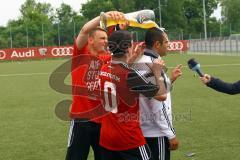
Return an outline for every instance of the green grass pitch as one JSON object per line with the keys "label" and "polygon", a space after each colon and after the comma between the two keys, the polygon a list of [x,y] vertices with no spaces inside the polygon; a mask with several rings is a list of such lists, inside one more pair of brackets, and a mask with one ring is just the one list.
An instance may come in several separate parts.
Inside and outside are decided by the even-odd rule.
{"label": "green grass pitch", "polygon": [[[208,88],[201,83],[199,78],[185,66],[188,59],[193,57],[197,59],[201,64],[203,72],[208,73],[229,82],[233,82],[239,80],[240,74],[240,57],[228,56],[218,56],[174,54],[169,54],[165,59],[167,67],[169,65],[169,74],[172,67],[180,63],[184,65],[182,77],[175,82],[172,92],[174,125],[177,132],[177,136],[180,142],[180,148],[176,151],[172,152],[172,160],[235,160],[240,159],[239,151],[240,149],[240,95],[232,96],[217,92]],[[55,106],[61,100],[71,98],[71,95],[63,95],[51,89],[48,80],[52,71],[67,60],[65,59],[57,60],[28,61],[18,62],[0,62],[0,160],[63,160],[65,157],[67,143],[69,123],[61,120],[56,117],[54,112]],[[191,152],[196,154],[192,157],[186,157],[185,154]],[[93,160],[92,152],[89,157],[89,160]],[[69,76],[66,82],[69,83]]]}

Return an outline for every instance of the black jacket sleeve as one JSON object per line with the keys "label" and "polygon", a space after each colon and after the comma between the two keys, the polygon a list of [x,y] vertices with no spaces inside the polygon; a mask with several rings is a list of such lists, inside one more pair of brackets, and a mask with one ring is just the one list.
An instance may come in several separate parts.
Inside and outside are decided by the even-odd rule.
{"label": "black jacket sleeve", "polygon": [[209,81],[207,84],[207,86],[217,91],[222,92],[228,94],[234,95],[235,94],[239,94],[240,92],[240,81],[238,81],[234,83],[228,83],[221,80],[217,78],[211,77],[210,83]]}
{"label": "black jacket sleeve", "polygon": [[148,81],[146,77],[142,75],[137,71],[135,70],[131,70],[133,71],[130,71],[127,78],[127,82],[128,86],[132,91],[143,94],[145,96],[150,98],[155,96],[159,90],[159,86],[151,83],[152,82]]}

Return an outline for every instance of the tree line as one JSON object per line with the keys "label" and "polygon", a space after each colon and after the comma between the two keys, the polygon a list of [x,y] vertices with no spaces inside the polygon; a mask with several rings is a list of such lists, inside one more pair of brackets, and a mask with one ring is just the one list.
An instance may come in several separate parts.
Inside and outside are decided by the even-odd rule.
{"label": "tree line", "polygon": [[[171,39],[179,39],[177,38],[185,39],[194,38],[194,35],[198,35],[195,37],[203,36],[204,31],[203,18],[203,0],[121,0],[90,0],[85,3],[79,11],[74,11],[69,5],[62,3],[60,7],[55,9],[48,3],[41,3],[34,0],[26,0],[20,9],[21,16],[15,20],[10,20],[6,26],[0,26],[0,48],[46,46],[71,45],[73,42],[81,27],[89,20],[99,15],[100,12],[104,11],[117,10],[126,13],[144,9],[150,9],[155,12],[156,22],[159,23],[160,17],[161,13],[162,27],[167,29]],[[240,0],[205,0],[208,37],[227,36],[240,33],[240,21],[239,17],[240,5]],[[219,21],[214,17],[210,17],[215,9],[220,5],[222,9],[222,17]]]}

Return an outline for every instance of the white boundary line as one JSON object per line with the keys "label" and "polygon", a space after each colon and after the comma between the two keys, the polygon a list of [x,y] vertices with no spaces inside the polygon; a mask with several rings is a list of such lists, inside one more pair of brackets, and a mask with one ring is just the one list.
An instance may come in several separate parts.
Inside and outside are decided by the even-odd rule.
{"label": "white boundary line", "polygon": [[[240,66],[240,64],[220,64],[216,65],[201,65],[202,69],[204,67],[217,67],[230,66]],[[184,68],[188,68],[188,66],[181,66]],[[167,67],[170,68],[176,68],[174,67]]]}
{"label": "white boundary line", "polygon": [[220,64],[218,65],[203,65],[200,67],[216,67],[229,66],[240,66],[240,64]]}
{"label": "white boundary line", "polygon": [[[6,77],[21,76],[27,76],[42,75],[49,75],[52,73],[20,73],[18,74],[0,74],[0,77]],[[231,66],[240,66],[240,64],[220,64],[218,65],[201,65],[201,67],[216,67]],[[170,68],[176,68],[174,67],[167,67]],[[189,66],[183,66],[184,68]]]}
{"label": "white boundary line", "polygon": [[0,75],[0,77],[4,77],[17,76],[26,76],[39,75],[47,75],[51,73],[20,73],[18,74],[4,74]]}

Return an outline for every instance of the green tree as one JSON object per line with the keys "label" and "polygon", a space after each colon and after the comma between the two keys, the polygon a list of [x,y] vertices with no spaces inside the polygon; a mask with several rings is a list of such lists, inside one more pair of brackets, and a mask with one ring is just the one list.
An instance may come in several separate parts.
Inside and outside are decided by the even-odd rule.
{"label": "green tree", "polygon": [[[74,39],[83,25],[89,20],[99,15],[101,11],[106,12],[112,10],[118,10],[127,13],[149,8],[155,12],[156,21],[159,25],[159,8],[158,4],[159,0],[112,0],[90,0],[83,4],[80,12],[76,12],[68,5],[63,3],[60,7],[54,10],[50,4],[46,3],[40,3],[35,0],[26,0],[20,10],[22,16],[18,19],[9,21],[7,27],[0,27],[0,47],[5,48],[10,46],[10,27],[11,29],[13,43],[13,47],[26,47],[28,42],[28,46],[38,46],[47,45],[49,46],[54,45],[58,45],[58,30],[60,34],[61,45],[72,44]],[[192,35],[196,34],[198,36],[204,32],[203,21],[203,0],[161,0],[161,8],[162,26],[166,28],[171,39],[177,39],[179,34]],[[220,21],[218,21],[214,18],[210,18],[210,16],[216,8],[219,2],[221,2],[223,18],[221,22],[222,23],[221,27],[222,35],[229,35],[231,30],[233,34],[239,32],[240,28],[240,20],[238,19],[240,2],[239,0],[206,0],[206,11],[208,31],[213,36],[218,36],[220,33]],[[185,15],[187,11],[191,11],[192,17],[189,22]],[[140,31],[136,28],[132,30]],[[145,34],[140,33],[141,37]]]}
{"label": "green tree", "polygon": [[26,2],[21,6],[20,11],[22,16],[21,17],[19,21],[20,25],[24,25],[23,26],[24,29],[22,33],[25,33],[25,36],[28,36],[29,47],[30,46],[54,45],[54,30],[52,24],[53,17],[54,13],[53,14],[53,9],[49,3],[38,3],[34,0],[26,0]]}
{"label": "green tree", "polygon": [[112,3],[115,10],[122,11],[120,12],[127,13],[132,12],[137,10],[135,4],[136,3],[135,0],[130,0],[132,1],[126,0],[111,0]]}
{"label": "green tree", "polygon": [[[185,12],[189,10],[193,13],[192,18],[188,24],[187,24],[185,29],[185,33],[192,34],[204,33],[204,25],[203,18],[204,20],[203,9],[203,0],[185,0],[183,3],[183,13],[187,13]],[[214,29],[216,26],[219,26],[219,24],[215,18],[210,18],[210,17],[215,9],[216,9],[218,4],[218,0],[205,0],[206,15],[206,19],[208,28],[208,32],[217,32],[210,29]],[[216,27],[218,28],[220,27]]]}
{"label": "green tree", "polygon": [[8,48],[9,47],[8,42],[9,44],[9,29],[8,31],[7,27],[0,27],[0,48]]}
{"label": "green tree", "polygon": [[228,31],[229,35],[231,30],[231,33],[240,33],[240,21],[239,17],[240,13],[240,1],[238,0],[221,0],[222,12],[222,17],[224,29],[225,30],[223,30],[226,34]]}
{"label": "green tree", "polygon": [[[73,9],[69,5],[62,3],[60,7],[56,9],[56,20],[54,27],[56,32],[59,29],[61,41],[61,45],[63,45],[72,44],[76,35],[77,35],[79,31],[79,27],[80,29],[86,21],[85,18],[79,15],[77,15],[77,12],[73,11]],[[55,42],[56,44],[58,43],[58,39],[55,38]],[[57,35],[56,36],[57,38]]]}
{"label": "green tree", "polygon": [[[168,30],[171,39],[177,39],[179,34],[195,34],[199,35],[199,33],[204,33],[203,16],[203,0],[161,0],[161,12],[162,26]],[[101,11],[118,10],[126,13],[144,9],[150,9],[154,10],[157,24],[160,18],[159,13],[159,0],[133,0],[129,1],[125,0],[91,0],[86,3],[82,8],[82,12],[84,16],[90,19],[98,16]],[[218,3],[218,0],[205,0],[206,5],[206,12],[208,31],[213,33],[211,35],[217,35],[214,33],[219,33],[219,22],[214,18],[210,18],[210,16],[217,7]],[[189,23],[186,17],[185,14],[187,10],[192,11],[192,17]]]}
{"label": "green tree", "polygon": [[81,14],[82,12],[83,16],[89,19],[93,19],[93,18],[98,16],[101,12],[105,12],[113,10],[117,10],[116,9],[113,4],[112,1],[113,0],[92,0],[82,5]]}

